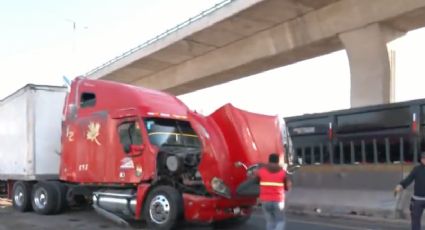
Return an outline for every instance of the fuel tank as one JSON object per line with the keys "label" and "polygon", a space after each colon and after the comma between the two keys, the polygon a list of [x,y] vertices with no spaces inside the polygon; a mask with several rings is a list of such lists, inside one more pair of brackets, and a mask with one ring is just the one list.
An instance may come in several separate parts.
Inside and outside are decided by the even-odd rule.
{"label": "fuel tank", "polygon": [[119,215],[134,216],[135,211],[136,207],[136,198],[135,194],[133,190],[100,190],[102,191],[97,191],[93,193],[93,205],[98,205],[96,206],[105,210]]}

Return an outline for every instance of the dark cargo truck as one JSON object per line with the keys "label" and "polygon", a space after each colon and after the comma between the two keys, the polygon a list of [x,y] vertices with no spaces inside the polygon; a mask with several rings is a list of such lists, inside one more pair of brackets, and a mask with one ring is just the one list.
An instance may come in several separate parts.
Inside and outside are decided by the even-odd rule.
{"label": "dark cargo truck", "polygon": [[329,112],[290,117],[284,118],[288,133],[291,138],[294,156],[302,159],[304,165],[331,164],[385,164],[412,163],[418,161],[418,153],[425,150],[424,130],[425,126],[425,99],[383,105],[363,107]]}
{"label": "dark cargo truck", "polygon": [[397,103],[364,107],[321,113],[304,115],[284,118],[286,127],[285,132],[287,151],[290,162],[299,158],[303,166],[294,176],[294,190],[288,198],[288,209],[337,214],[352,214],[390,218],[406,218],[409,214],[410,191],[405,191],[400,196],[394,197],[392,191],[394,187],[402,178],[406,176],[417,162],[420,152],[425,151],[425,99]]}

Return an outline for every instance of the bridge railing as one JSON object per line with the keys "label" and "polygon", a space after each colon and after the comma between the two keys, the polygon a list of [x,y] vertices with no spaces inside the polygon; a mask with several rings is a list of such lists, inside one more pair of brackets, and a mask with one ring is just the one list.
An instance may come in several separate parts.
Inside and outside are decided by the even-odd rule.
{"label": "bridge railing", "polygon": [[126,57],[145,48],[150,45],[158,41],[183,28],[188,26],[193,23],[201,19],[222,8],[232,2],[237,0],[225,0],[221,2],[208,9],[203,11],[196,16],[192,17],[185,21],[172,28],[168,29],[162,33],[133,48],[112,59],[93,69],[86,73],[85,76],[88,76]]}

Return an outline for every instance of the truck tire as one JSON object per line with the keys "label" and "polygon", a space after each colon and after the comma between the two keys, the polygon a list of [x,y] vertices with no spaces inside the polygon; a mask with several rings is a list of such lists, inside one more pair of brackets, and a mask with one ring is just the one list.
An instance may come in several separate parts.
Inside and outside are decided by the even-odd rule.
{"label": "truck tire", "polygon": [[183,199],[181,194],[178,190],[173,187],[169,186],[158,186],[149,193],[147,198],[144,203],[144,215],[147,225],[149,229],[153,229],[168,230],[177,228],[179,222],[182,218],[183,214]]}
{"label": "truck tire", "polygon": [[55,187],[54,183],[50,182],[39,182],[34,185],[32,193],[32,197],[31,199],[33,208],[36,213],[44,215],[48,215],[55,214],[57,209],[57,205],[59,194],[58,190]]}
{"label": "truck tire", "polygon": [[67,189],[68,189],[66,185],[58,181],[57,181],[52,182],[52,183],[55,189],[58,193],[58,198],[57,202],[56,209],[54,212],[55,214],[60,213],[65,210],[68,206],[67,197]]}
{"label": "truck tire", "polygon": [[12,202],[15,209],[21,212],[26,212],[31,210],[31,195],[32,185],[28,182],[22,181],[18,181],[14,183],[12,193],[12,198],[13,198]]}
{"label": "truck tire", "polygon": [[237,217],[221,221],[214,222],[213,224],[213,228],[216,229],[232,229],[241,226],[245,225],[248,220],[249,220],[250,216],[250,215],[247,216]]}

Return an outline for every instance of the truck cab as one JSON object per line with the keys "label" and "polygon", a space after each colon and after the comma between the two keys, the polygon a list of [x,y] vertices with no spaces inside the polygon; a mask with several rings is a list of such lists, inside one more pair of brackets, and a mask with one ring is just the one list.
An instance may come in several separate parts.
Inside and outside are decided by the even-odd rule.
{"label": "truck cab", "polygon": [[[62,137],[62,154],[60,178],[66,181],[84,183],[132,184],[153,180],[157,173],[157,154],[161,148],[184,149],[190,149],[199,156],[199,142],[187,119],[187,107],[174,97],[163,93],[121,84],[104,81],[98,81],[83,79],[78,79],[72,83],[70,92],[65,103]],[[195,155],[194,161],[198,160]]]}

